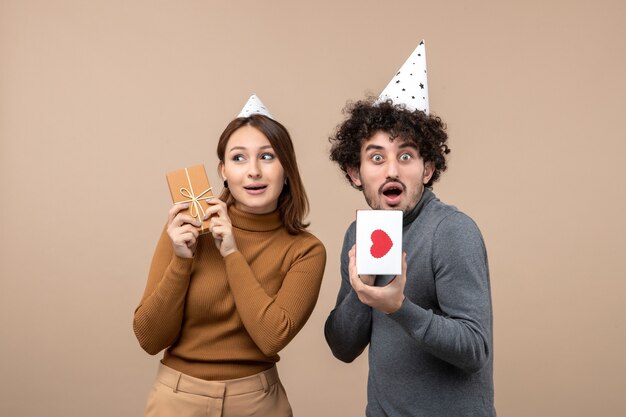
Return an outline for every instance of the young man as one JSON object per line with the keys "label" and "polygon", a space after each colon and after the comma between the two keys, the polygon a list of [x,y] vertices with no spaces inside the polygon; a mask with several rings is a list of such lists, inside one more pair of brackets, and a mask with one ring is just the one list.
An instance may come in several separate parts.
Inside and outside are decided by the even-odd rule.
{"label": "young man", "polygon": [[376,104],[363,100],[348,108],[348,118],[338,129],[332,140],[331,160],[336,161],[352,185],[362,191],[371,209],[397,209],[403,211],[403,274],[394,277],[357,275],[355,257],[355,222],[350,226],[345,235],[341,259],[342,281],[336,305],[325,323],[325,337],[334,355],[343,362],[352,362],[369,344],[369,367],[367,416],[494,416],[492,368],[493,360],[491,298],[486,250],[480,231],[472,220],[454,207],[440,202],[430,188],[446,168],[447,136],[442,121],[419,110],[411,111],[387,101]]}

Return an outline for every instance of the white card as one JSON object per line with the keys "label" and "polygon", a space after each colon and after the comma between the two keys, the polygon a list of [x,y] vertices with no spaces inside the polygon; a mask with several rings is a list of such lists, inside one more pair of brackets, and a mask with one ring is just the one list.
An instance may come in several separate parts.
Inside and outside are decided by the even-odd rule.
{"label": "white card", "polygon": [[403,212],[399,210],[357,210],[356,231],[356,265],[358,274],[377,275],[397,275],[402,273],[402,242]]}

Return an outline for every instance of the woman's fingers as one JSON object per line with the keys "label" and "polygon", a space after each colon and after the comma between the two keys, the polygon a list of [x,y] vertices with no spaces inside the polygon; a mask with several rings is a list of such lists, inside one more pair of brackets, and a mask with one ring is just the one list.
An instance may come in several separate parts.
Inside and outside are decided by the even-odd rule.
{"label": "woman's fingers", "polygon": [[182,234],[186,234],[191,233],[196,239],[199,235],[199,231],[197,227],[190,224],[185,224],[179,228],[180,233]]}
{"label": "woman's fingers", "polygon": [[210,200],[210,204],[206,212],[207,214],[206,218],[210,218],[209,225],[209,230],[214,238],[215,244],[223,257],[224,257],[237,250],[237,246],[233,235],[232,224],[228,214],[227,205],[222,201],[218,199]]}
{"label": "woman's fingers", "polygon": [[171,227],[180,227],[186,224],[189,224],[198,227],[201,225],[201,221],[197,218],[185,212],[185,205],[181,204],[176,204],[168,211],[168,225]]}
{"label": "woman's fingers", "polygon": [[227,208],[226,203],[216,198],[207,201],[209,207],[205,211],[204,219],[207,219],[212,216],[217,217],[228,217],[227,212]]}
{"label": "woman's fingers", "polygon": [[174,204],[168,213],[168,224],[167,231],[173,246],[174,252],[179,256],[189,258],[194,256],[195,247],[199,234],[198,228],[202,223],[198,220],[184,211],[188,208],[188,204]]}
{"label": "woman's fingers", "polygon": [[171,224],[176,216],[182,211],[187,209],[190,205],[186,203],[184,204],[174,204],[170,209],[168,212],[168,224]]}
{"label": "woman's fingers", "polygon": [[174,240],[174,244],[180,246],[192,247],[196,242],[197,240],[197,235],[191,232],[185,232],[179,234],[175,236]]}

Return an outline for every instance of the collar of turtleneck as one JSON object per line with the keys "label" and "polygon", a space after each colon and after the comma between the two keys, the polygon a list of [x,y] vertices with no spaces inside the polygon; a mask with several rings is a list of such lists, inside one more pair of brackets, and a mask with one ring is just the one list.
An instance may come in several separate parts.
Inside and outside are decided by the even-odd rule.
{"label": "collar of turtleneck", "polygon": [[414,208],[404,215],[403,220],[403,226],[405,227],[412,223],[418,216],[427,203],[436,198],[433,192],[429,189],[425,188],[423,193],[418,203]]}
{"label": "collar of turtleneck", "polygon": [[243,230],[258,232],[262,232],[275,230],[283,226],[281,220],[279,210],[264,214],[254,214],[245,212],[237,208],[233,205],[228,206],[228,213],[234,227]]}

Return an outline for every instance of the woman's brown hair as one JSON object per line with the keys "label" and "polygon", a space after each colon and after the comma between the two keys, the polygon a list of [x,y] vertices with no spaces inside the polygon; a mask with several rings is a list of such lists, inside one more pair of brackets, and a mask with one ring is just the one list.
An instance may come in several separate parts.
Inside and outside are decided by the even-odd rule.
{"label": "woman's brown hair", "polygon": [[[235,131],[244,126],[251,126],[259,130],[269,141],[284,170],[286,182],[278,199],[278,209],[284,226],[290,234],[297,234],[305,230],[309,223],[304,223],[304,218],[309,210],[309,202],[298,169],[294,147],[287,129],[280,123],[270,118],[260,114],[254,114],[247,117],[239,117],[230,122],[221,135],[217,147],[217,156],[223,165],[227,144],[231,136]],[[230,206],[235,201],[228,188],[224,188],[219,198]]]}

